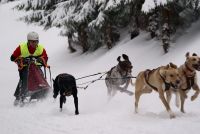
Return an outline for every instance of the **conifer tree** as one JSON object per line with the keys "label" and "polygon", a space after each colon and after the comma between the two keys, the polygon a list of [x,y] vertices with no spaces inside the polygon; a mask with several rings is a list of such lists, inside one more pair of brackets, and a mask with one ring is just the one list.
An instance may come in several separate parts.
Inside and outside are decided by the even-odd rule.
{"label": "conifer tree", "polygon": [[158,33],[159,27],[159,20],[158,16],[159,18],[159,13],[158,9],[157,0],[154,0],[155,8],[149,18],[148,32],[149,31],[152,39],[153,38],[156,36],[159,36],[155,34]]}
{"label": "conifer tree", "polygon": [[168,23],[164,23],[162,27],[162,38],[163,48],[165,53],[168,53],[170,45],[169,41],[170,43],[170,31]]}
{"label": "conifer tree", "polygon": [[141,13],[142,5],[144,4],[145,0],[134,0],[136,1],[132,1],[131,4],[131,21],[130,26],[131,32],[130,30],[131,35],[131,39],[132,39],[137,36],[138,36],[140,32],[139,30],[140,26],[139,17]]}
{"label": "conifer tree", "polygon": [[[61,29],[61,35],[68,37],[68,42],[70,51],[73,52],[77,50],[75,49],[81,48],[84,52],[89,51],[93,51],[97,49],[102,46],[106,45],[108,49],[112,48],[120,38],[120,34],[119,30],[128,26],[130,31],[131,39],[139,35],[140,29],[147,30],[151,32],[151,37],[157,36],[157,30],[161,33],[160,38],[163,42],[165,39],[164,33],[167,33],[162,30],[162,25],[167,23],[170,29],[170,34],[175,34],[176,29],[188,26],[193,22],[199,18],[199,0],[176,0],[166,3],[166,5],[157,5],[152,11],[151,16],[150,13],[145,14],[141,12],[142,7],[145,1],[146,0],[27,0],[19,4],[16,8],[20,10],[24,10],[28,11],[25,17],[20,18],[28,23],[34,23],[38,25],[42,25],[46,29],[53,27],[57,27]],[[170,17],[166,23],[164,13],[163,13],[166,9],[169,11]],[[75,47],[75,45],[79,46],[81,47]],[[156,0],[153,1],[157,4]]]}

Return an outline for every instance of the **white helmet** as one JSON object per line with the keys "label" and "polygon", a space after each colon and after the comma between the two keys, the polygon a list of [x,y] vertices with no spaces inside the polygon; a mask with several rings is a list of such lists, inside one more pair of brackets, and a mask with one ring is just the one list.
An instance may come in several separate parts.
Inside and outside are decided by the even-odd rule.
{"label": "white helmet", "polygon": [[38,33],[34,32],[29,32],[27,35],[27,40],[34,40],[39,41],[39,37]]}

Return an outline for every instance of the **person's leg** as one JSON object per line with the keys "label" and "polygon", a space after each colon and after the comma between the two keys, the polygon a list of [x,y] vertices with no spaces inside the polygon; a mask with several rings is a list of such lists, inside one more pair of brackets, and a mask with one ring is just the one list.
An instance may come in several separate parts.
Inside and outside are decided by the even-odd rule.
{"label": "person's leg", "polygon": [[21,88],[21,92],[20,93],[21,97],[25,97],[25,96],[28,90],[27,87],[28,82],[27,84],[28,79],[27,81],[28,77],[28,67],[24,67],[20,72],[20,78],[22,82],[21,85],[22,83]]}
{"label": "person's leg", "polygon": [[14,95],[16,98],[16,100],[19,100],[20,94],[20,90],[21,80],[19,80],[18,84],[15,91]]}
{"label": "person's leg", "polygon": [[[16,98],[14,102],[14,104],[15,106],[19,104],[20,100],[21,92],[21,88],[22,82],[20,78],[19,81],[15,91],[14,95]],[[20,76],[20,70],[19,72],[19,78]]]}

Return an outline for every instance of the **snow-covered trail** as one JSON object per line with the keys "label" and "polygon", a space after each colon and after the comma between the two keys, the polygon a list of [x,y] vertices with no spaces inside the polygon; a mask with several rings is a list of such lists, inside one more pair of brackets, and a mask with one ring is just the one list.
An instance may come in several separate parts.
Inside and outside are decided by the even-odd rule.
{"label": "snow-covered trail", "polygon": [[[147,68],[151,68],[166,64],[171,61],[179,65],[183,63],[185,59],[184,55],[188,51],[198,53],[200,56],[199,37],[200,33],[191,34],[187,34],[174,46],[169,54],[163,55],[160,44],[152,40],[146,42],[147,34],[143,34],[139,37],[131,41],[127,38],[121,41],[123,43],[115,47],[111,50],[106,52],[103,47],[94,53],[81,55],[79,53],[69,54],[66,46],[67,39],[58,36],[58,30],[54,28],[45,32],[39,27],[33,25],[29,26],[16,20],[22,13],[10,10],[17,2],[0,5],[0,18],[4,18],[0,20],[0,35],[1,43],[0,47],[1,53],[0,59],[1,63],[0,70],[1,77],[0,84],[0,126],[1,134],[40,134],[44,133],[51,134],[123,134],[147,134],[167,134],[171,133],[176,134],[198,134],[200,122],[200,112],[199,108],[200,102],[199,96],[193,103],[188,99],[185,105],[187,113],[183,114],[178,110],[172,102],[171,106],[177,116],[174,120],[169,119],[168,115],[161,102],[157,93],[142,96],[139,105],[139,114],[134,114],[134,98],[122,93],[118,93],[109,103],[107,102],[106,89],[104,81],[99,81],[91,85],[85,90],[80,89],[78,94],[80,115],[74,116],[74,106],[72,97],[67,98],[67,102],[64,106],[63,112],[59,112],[58,105],[58,98],[55,103],[51,94],[46,100],[23,107],[14,107],[13,104],[14,99],[13,94],[18,81],[18,77],[17,66],[9,60],[11,54],[20,42],[26,40],[26,34],[30,31],[35,31],[39,33],[40,37],[40,41],[45,47],[49,55],[49,64],[51,65],[53,78],[59,73],[65,72],[73,74],[76,78],[83,76],[99,72],[107,71],[117,63],[116,58],[123,53],[127,53],[133,64],[133,76],[137,75],[138,72]],[[193,31],[198,28],[200,21],[189,30]],[[193,35],[192,41],[187,42],[190,35]],[[130,86],[129,90],[134,90],[134,87]],[[180,49],[182,44],[187,47]],[[95,79],[95,77],[87,80]],[[76,83],[81,83],[81,80]]]}
{"label": "snow-covered trail", "polygon": [[[0,85],[1,83],[0,98],[0,126],[2,134],[23,134],[28,133],[32,134],[41,133],[55,134],[64,133],[87,133],[89,132],[94,133],[103,131],[101,125],[109,126],[110,122],[114,119],[112,118],[108,121],[107,116],[102,118],[103,112],[97,113],[102,108],[98,108],[99,106],[104,107],[103,105],[106,103],[106,97],[102,98],[102,102],[98,103],[98,99],[93,98],[93,93],[87,94],[87,97],[91,97],[92,100],[97,101],[92,103],[88,103],[89,99],[85,101],[79,97],[80,104],[80,110],[81,114],[78,116],[74,116],[74,110],[73,99],[69,98],[67,103],[69,104],[65,110],[61,113],[59,112],[58,105],[58,101],[56,102],[50,97],[42,103],[32,104],[22,108],[13,106],[13,102],[15,98],[13,96],[18,80],[18,74],[17,67],[14,63],[9,60],[12,53],[19,43],[26,40],[26,34],[30,31],[37,31],[40,36],[40,42],[44,44],[49,55],[49,63],[52,68],[53,75],[63,72],[68,72],[74,73],[75,68],[80,68],[81,64],[85,63],[76,57],[77,54],[72,55],[78,64],[72,63],[73,59],[69,62],[70,54],[68,59],[67,54],[68,51],[66,45],[67,40],[58,36],[58,30],[54,29],[47,31],[43,31],[42,28],[34,26],[28,26],[22,22],[16,21],[16,20],[22,13],[14,11],[10,9],[17,3],[8,3],[10,4],[0,5],[0,15],[2,19],[0,23],[1,34],[1,40],[2,44],[0,45],[1,53],[1,65],[0,70],[1,78]],[[102,125],[98,122],[95,123],[95,117],[98,120],[102,120]],[[68,66],[64,63],[65,59],[69,61],[66,62],[73,65]],[[79,94],[82,92],[84,97],[87,92],[80,91]],[[59,68],[64,69],[60,72]],[[94,60],[91,55],[91,60]],[[105,92],[103,92],[104,96],[105,96]],[[103,93],[98,93],[100,95]],[[121,124],[120,122],[116,124]],[[81,105],[85,105],[85,107]]]}

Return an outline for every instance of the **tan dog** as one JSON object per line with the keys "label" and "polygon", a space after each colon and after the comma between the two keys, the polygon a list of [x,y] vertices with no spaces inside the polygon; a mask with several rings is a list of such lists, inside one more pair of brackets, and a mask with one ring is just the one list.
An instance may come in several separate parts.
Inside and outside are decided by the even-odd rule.
{"label": "tan dog", "polygon": [[180,90],[179,89],[180,94],[181,104],[181,112],[185,112],[184,108],[184,104],[186,97],[187,99],[187,94],[190,89],[193,88],[194,91],[195,89],[195,92],[193,96],[191,98],[192,101],[196,99],[200,91],[199,87],[197,83],[197,78],[196,71],[200,71],[200,57],[196,55],[198,54],[193,53],[193,54],[191,57],[188,51],[186,54],[186,59],[185,63],[178,68],[181,79]]}
{"label": "tan dog", "polygon": [[136,79],[135,88],[135,111],[137,114],[138,110],[138,106],[139,100],[141,95],[145,93],[151,93],[153,89],[154,90],[157,91],[161,100],[170,116],[170,118],[174,118],[175,116],[170,107],[168,103],[165,98],[164,93],[172,87],[172,88],[176,89],[178,88],[180,83],[180,79],[177,66],[172,63],[169,64],[165,66],[162,66],[158,68],[153,70],[149,70],[143,71],[139,73]]}

